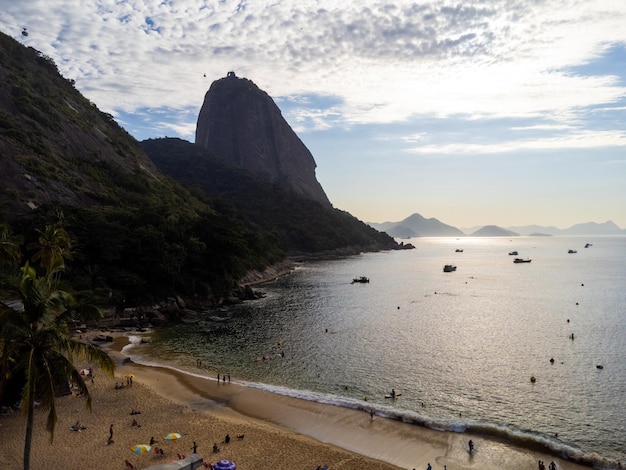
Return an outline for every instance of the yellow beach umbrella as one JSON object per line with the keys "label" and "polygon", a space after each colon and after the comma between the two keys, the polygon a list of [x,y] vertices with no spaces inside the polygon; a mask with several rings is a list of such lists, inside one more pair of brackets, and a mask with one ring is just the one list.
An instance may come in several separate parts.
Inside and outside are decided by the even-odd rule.
{"label": "yellow beach umbrella", "polygon": [[163,438],[166,440],[176,440],[181,438],[181,435],[178,433],[170,433]]}
{"label": "yellow beach umbrella", "polygon": [[151,451],[152,447],[149,445],[141,444],[139,444],[132,447],[131,446],[131,451],[136,454],[143,454],[148,453]]}

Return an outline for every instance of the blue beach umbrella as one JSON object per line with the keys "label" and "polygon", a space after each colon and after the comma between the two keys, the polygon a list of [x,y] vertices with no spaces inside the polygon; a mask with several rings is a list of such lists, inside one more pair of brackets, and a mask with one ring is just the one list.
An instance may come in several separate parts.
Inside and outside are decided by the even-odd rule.
{"label": "blue beach umbrella", "polygon": [[166,440],[176,440],[181,438],[181,435],[178,433],[170,433],[163,438]]}
{"label": "blue beach umbrella", "polygon": [[216,470],[236,470],[236,464],[233,462],[229,460],[221,460],[214,464],[213,469]]}

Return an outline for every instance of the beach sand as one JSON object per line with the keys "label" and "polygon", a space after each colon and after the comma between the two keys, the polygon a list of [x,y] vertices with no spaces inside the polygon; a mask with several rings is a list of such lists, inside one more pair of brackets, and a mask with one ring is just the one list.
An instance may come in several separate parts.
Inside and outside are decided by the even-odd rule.
{"label": "beach sand", "polygon": [[[94,369],[95,380],[90,387],[93,403],[91,412],[85,408],[85,398],[69,396],[57,398],[58,422],[52,444],[45,430],[45,411],[37,410],[31,458],[32,470],[49,469],[125,469],[124,459],[128,459],[138,469],[177,459],[177,454],[189,455],[195,440],[198,452],[206,463],[224,459],[236,461],[238,470],[256,469],[313,470],[319,465],[326,465],[332,470],[364,470],[425,469],[429,462],[435,470],[447,465],[448,470],[473,469],[536,470],[538,460],[555,461],[561,470],[581,470],[587,468],[552,456],[516,447],[508,443],[466,434],[440,432],[371,415],[366,412],[290,398],[233,383],[217,383],[216,379],[190,375],[167,369],[123,362],[123,357],[119,351],[125,342],[123,338],[117,338],[110,351],[118,363],[115,377],[109,377]],[[0,470],[22,469],[25,420],[20,413],[0,416]],[[148,454],[138,455],[131,453],[131,445],[149,443],[151,436],[158,441],[155,445],[164,450],[164,455]],[[125,374],[134,374],[133,385],[115,390],[115,384],[125,382]],[[181,440],[165,441],[163,436],[172,432],[181,433]],[[87,430],[72,432],[69,427],[78,420]],[[472,438],[476,450],[471,455],[467,449],[467,441]],[[112,445],[107,443],[111,423],[114,429]],[[222,449],[216,455],[211,451],[215,442]],[[223,443],[226,433],[231,436],[230,443]],[[131,410],[138,410],[142,413],[131,417]],[[140,426],[131,426],[134,418]]]}

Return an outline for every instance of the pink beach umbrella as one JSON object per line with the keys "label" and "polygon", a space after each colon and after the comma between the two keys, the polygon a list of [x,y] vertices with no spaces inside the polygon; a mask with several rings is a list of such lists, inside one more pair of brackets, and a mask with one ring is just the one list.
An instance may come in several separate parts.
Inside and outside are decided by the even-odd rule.
{"label": "pink beach umbrella", "polygon": [[233,462],[229,460],[221,460],[214,464],[213,469],[216,470],[236,470],[236,464]]}

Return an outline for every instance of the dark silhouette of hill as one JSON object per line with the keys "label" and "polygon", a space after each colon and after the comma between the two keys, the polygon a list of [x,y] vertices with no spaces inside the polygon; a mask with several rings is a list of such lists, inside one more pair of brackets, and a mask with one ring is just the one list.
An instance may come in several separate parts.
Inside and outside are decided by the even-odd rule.
{"label": "dark silhouette of hill", "polygon": [[427,219],[416,213],[398,222],[387,222],[379,224],[370,222],[369,225],[377,229],[385,232],[392,236],[400,238],[425,237],[465,236],[465,234],[459,229],[443,223],[434,218]]}
{"label": "dark silhouette of hill", "polygon": [[359,252],[401,248],[391,237],[368,226],[348,213],[328,206],[308,197],[304,197],[277,183],[270,183],[245,169],[228,163],[202,147],[177,138],[148,139],[142,142],[143,147],[157,167],[186,186],[200,191],[209,198],[218,198],[226,201],[255,226],[264,231],[271,231],[278,239],[281,247],[291,256],[322,256],[352,254]]}
{"label": "dark silhouette of hill", "polygon": [[180,293],[208,298],[227,294],[249,270],[260,270],[285,258],[275,237],[253,226],[226,204],[196,197],[180,184],[162,173],[149,159],[138,142],[116,123],[111,116],[101,112],[75,89],[72,81],[62,77],[52,59],[0,33],[0,224],[10,229],[10,234],[22,237],[25,247],[38,239],[36,230],[48,225],[62,225],[74,241],[73,259],[67,264],[65,275],[72,285],[108,306],[129,306]]}

